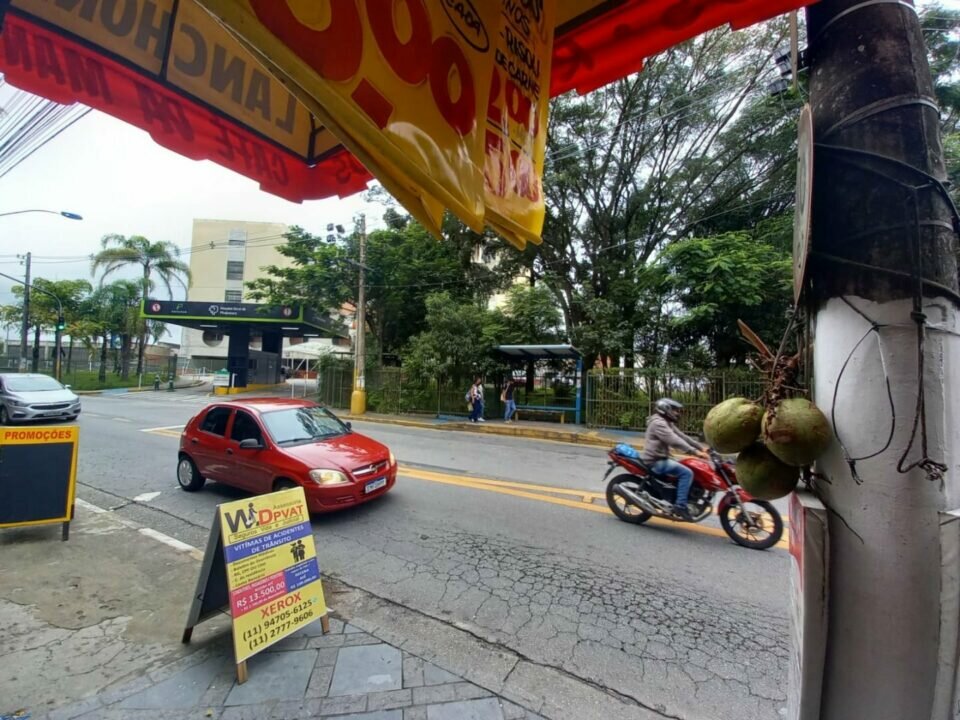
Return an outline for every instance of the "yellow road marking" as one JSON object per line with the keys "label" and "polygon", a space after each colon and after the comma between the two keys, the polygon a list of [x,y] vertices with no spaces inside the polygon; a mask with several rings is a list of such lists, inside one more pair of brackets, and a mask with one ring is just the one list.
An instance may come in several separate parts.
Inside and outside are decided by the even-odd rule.
{"label": "yellow road marking", "polygon": [[[612,514],[606,505],[601,505],[520,490],[510,486],[524,487],[523,483],[511,483],[505,484],[501,481],[478,480],[473,478],[449,475],[401,467],[398,472],[405,477],[431,482],[491,492],[558,505],[571,508],[590,511],[607,515]],[[726,538],[727,534],[720,528],[698,524],[680,523],[652,516],[647,522],[655,525],[675,527],[697,533]],[[774,547],[789,548],[788,542],[785,535]],[[530,488],[544,486],[525,486]],[[550,488],[551,493],[557,488]]]}
{"label": "yellow road marking", "polygon": [[490,479],[486,478],[469,476],[454,476],[444,473],[401,466],[399,470],[405,473],[416,473],[426,476],[420,479],[457,477],[469,481],[493,486],[566,495],[582,498],[584,502],[590,503],[594,499],[604,499],[606,494],[578,489],[573,489],[551,486],[546,486],[517,482]]}

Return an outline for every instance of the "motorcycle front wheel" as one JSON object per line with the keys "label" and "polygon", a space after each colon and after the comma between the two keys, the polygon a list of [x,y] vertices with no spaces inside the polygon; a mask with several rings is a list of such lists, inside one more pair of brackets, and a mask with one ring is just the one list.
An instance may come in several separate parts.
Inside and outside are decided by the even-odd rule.
{"label": "motorcycle front wheel", "polygon": [[634,524],[641,524],[645,522],[651,517],[650,513],[635,505],[626,498],[616,492],[616,487],[622,484],[634,492],[639,491],[642,481],[636,476],[624,473],[613,478],[609,482],[606,489],[606,498],[608,505],[615,515],[622,521]]}
{"label": "motorcycle front wheel", "polygon": [[758,500],[752,500],[739,504],[728,504],[720,511],[720,521],[724,530],[733,541],[742,546],[752,549],[765,550],[777,544],[781,539],[783,532],[783,522],[779,513],[770,502]]}

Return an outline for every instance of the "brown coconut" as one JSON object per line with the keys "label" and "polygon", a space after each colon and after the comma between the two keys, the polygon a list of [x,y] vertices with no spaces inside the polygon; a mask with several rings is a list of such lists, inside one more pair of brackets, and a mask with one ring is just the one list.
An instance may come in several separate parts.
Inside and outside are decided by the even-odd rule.
{"label": "brown coconut", "polygon": [[799,472],[797,468],[784,464],[763,445],[757,443],[744,450],[738,455],[736,463],[736,475],[741,486],[754,498],[762,500],[774,500],[788,495],[796,486],[799,480]]}
{"label": "brown coconut", "polygon": [[768,410],[764,415],[762,423],[762,440],[769,450],[781,461],[789,465],[798,467],[810,465],[828,448],[831,442],[831,429],[825,416],[813,403],[804,398],[793,398],[782,401],[773,414]]}
{"label": "brown coconut", "polygon": [[703,427],[705,438],[711,447],[722,453],[737,453],[754,443],[760,434],[763,409],[745,398],[737,397],[728,399],[712,408],[706,417]]}

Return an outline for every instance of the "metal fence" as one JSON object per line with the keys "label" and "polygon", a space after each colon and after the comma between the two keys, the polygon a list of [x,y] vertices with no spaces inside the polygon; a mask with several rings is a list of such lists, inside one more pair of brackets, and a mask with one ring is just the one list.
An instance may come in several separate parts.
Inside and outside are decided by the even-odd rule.
{"label": "metal fence", "polygon": [[669,396],[685,405],[681,421],[682,430],[689,433],[700,433],[705,416],[713,406],[726,399],[739,396],[757,399],[762,395],[764,386],[758,375],[747,372],[676,372],[665,370],[610,369],[590,371],[586,380],[585,416],[588,426],[643,430],[657,400]]}

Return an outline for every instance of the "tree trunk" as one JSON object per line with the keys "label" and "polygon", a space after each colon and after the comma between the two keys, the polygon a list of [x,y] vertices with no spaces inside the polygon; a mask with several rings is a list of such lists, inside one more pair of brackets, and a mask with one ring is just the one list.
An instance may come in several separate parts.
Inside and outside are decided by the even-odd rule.
{"label": "tree trunk", "polygon": [[[852,468],[837,440],[816,465],[819,495],[828,509],[826,649],[821,678],[816,658],[804,656],[805,667],[815,672],[798,694],[796,676],[791,679],[789,718],[900,720],[944,720],[955,717],[957,703],[958,611],[960,584],[957,575],[958,518],[946,513],[960,506],[960,419],[955,400],[960,394],[958,282],[953,215],[936,181],[946,181],[938,114],[917,11],[903,3],[865,3],[860,0],[823,0],[807,9],[812,63],[810,93],[816,143],[810,307],[814,314],[814,399],[829,418],[851,457],[865,457]],[[898,473],[898,464],[912,465],[925,456],[945,466],[941,476],[918,467]],[[815,599],[825,588],[804,583],[803,593]],[[913,434],[919,399],[925,420]],[[915,273],[936,284],[920,285],[910,278]],[[817,562],[804,551],[804,562]]]}
{"label": "tree trunk", "polygon": [[32,350],[32,363],[31,367],[33,373],[37,373],[39,370],[40,342],[41,334],[41,327],[39,323],[35,327],[34,338],[34,342]]}
{"label": "tree trunk", "polygon": [[130,365],[132,350],[132,344],[133,338],[128,333],[121,335],[121,348],[120,353],[121,357],[120,368],[120,374],[121,380],[128,381],[130,374]]}
{"label": "tree trunk", "polygon": [[104,331],[100,352],[100,364],[98,374],[98,379],[101,384],[105,384],[106,380],[106,369],[108,356],[109,334]]}

